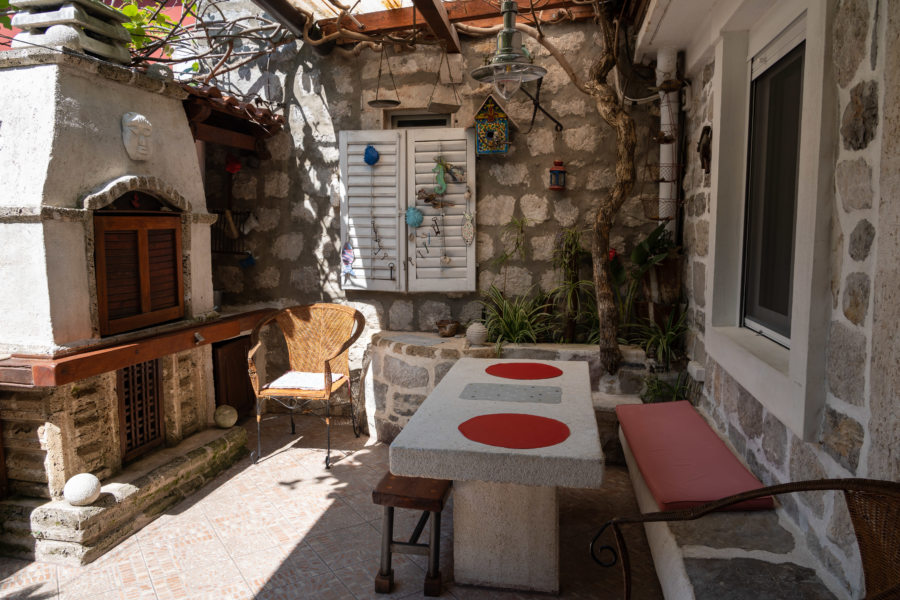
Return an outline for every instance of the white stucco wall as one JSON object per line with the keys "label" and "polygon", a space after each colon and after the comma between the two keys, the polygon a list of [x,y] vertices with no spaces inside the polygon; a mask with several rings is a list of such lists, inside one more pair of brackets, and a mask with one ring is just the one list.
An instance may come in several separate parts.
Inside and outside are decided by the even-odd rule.
{"label": "white stucco wall", "polygon": [[[182,101],[186,94],[180,87],[86,57],[66,55],[41,49],[8,51],[0,54],[0,123],[0,180],[5,184],[0,199],[0,224],[3,242],[0,246],[0,310],[5,317],[0,322],[0,352],[51,353],[64,347],[84,345],[97,337],[96,283],[93,276],[92,211],[114,196],[85,207],[85,196],[124,176],[151,177],[158,190],[170,190],[185,199],[186,220],[184,246],[186,317],[199,316],[213,309],[209,226],[201,170]],[[134,161],[126,154],[121,131],[122,116],[129,111],[142,114],[153,124],[150,160]]]}

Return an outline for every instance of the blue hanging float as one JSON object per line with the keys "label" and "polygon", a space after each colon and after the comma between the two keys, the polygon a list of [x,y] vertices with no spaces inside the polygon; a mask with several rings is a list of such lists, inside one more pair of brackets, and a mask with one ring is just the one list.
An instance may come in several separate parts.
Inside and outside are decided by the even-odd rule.
{"label": "blue hanging float", "polygon": [[367,145],[364,151],[364,162],[370,166],[374,166],[378,162],[379,158],[379,154],[377,150],[371,145]]}
{"label": "blue hanging float", "polygon": [[424,217],[423,213],[416,207],[411,206],[406,209],[405,217],[407,225],[413,228],[417,228],[423,223]]}

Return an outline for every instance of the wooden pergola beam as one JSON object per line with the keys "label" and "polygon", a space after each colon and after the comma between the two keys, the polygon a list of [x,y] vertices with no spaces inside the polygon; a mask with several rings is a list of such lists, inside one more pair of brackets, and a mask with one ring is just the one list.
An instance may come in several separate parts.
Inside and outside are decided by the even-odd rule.
{"label": "wooden pergola beam", "polygon": [[436,38],[444,42],[445,47],[448,54],[457,54],[461,52],[461,47],[459,38],[455,29],[451,23],[442,0],[413,0],[414,7],[418,9],[420,13]]}
{"label": "wooden pergola beam", "polygon": [[[352,31],[369,34],[389,33],[412,29],[414,24],[414,13],[418,13],[415,18],[416,24],[421,24],[425,19],[421,9],[408,7],[355,15],[361,27],[344,19],[343,27]],[[446,12],[448,23],[466,23],[472,21],[483,21],[487,19],[501,19],[499,10],[484,2],[473,2],[464,0],[445,2],[441,6]],[[585,8],[570,0],[550,0],[545,4],[541,5],[538,12],[542,12],[570,8]],[[335,32],[337,28],[337,18],[319,21],[318,24],[325,35]],[[530,12],[530,0],[517,0],[520,15]]]}

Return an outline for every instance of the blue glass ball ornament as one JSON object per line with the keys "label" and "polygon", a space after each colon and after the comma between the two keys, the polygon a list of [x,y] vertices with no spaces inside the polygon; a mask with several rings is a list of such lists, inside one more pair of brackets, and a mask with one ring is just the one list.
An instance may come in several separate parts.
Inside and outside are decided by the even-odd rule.
{"label": "blue glass ball ornament", "polygon": [[423,213],[417,208],[413,206],[407,208],[405,215],[406,222],[408,226],[415,228],[420,226],[423,222],[424,218]]}
{"label": "blue glass ball ornament", "polygon": [[374,166],[378,162],[379,158],[379,154],[377,150],[371,145],[367,145],[364,151],[364,162],[370,166]]}

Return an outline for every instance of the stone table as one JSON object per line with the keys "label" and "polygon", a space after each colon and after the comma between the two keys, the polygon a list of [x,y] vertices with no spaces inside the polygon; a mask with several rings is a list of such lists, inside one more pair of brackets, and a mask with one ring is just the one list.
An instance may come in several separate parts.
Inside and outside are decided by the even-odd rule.
{"label": "stone table", "polygon": [[[600,488],[603,477],[603,456],[592,406],[588,366],[585,361],[528,361],[524,360],[461,358],[431,393],[390,447],[390,471],[398,475],[454,480],[454,576],[456,583],[557,593],[559,589],[559,548],[557,487]],[[494,446],[467,438],[458,427],[473,418],[492,414],[532,415],[560,421],[570,431],[567,438],[553,445],[525,449]],[[486,367],[507,363],[537,363],[558,368],[562,373],[553,378],[520,380],[497,377],[486,372]]]}

